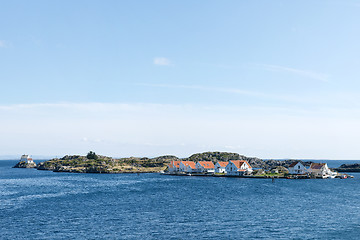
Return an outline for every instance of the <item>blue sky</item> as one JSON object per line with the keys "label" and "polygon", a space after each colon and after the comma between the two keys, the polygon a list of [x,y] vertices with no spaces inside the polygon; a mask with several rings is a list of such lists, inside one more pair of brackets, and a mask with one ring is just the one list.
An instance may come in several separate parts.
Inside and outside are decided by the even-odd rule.
{"label": "blue sky", "polygon": [[0,16],[0,81],[1,85],[0,104],[0,155],[26,153],[37,155],[83,154],[90,150],[113,156],[152,156],[166,154],[185,156],[195,152],[220,150],[267,158],[306,158],[359,159],[360,151],[355,143],[359,135],[360,105],[359,59],[360,53],[360,1],[263,1],[1,1]]}

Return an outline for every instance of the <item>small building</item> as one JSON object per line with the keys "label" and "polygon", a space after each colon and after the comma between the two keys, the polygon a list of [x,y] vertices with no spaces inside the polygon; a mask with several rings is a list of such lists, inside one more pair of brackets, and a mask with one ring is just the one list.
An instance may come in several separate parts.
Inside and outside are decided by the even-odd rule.
{"label": "small building", "polygon": [[214,162],[208,161],[200,161],[196,163],[196,166],[197,172],[203,172],[214,173],[215,171],[215,167],[213,163]]}
{"label": "small building", "polygon": [[168,166],[168,169],[170,173],[179,172],[180,170],[180,161],[171,161]]}
{"label": "small building", "polygon": [[330,177],[334,174],[329,168],[326,163],[312,163],[309,168],[308,171],[310,174],[311,175],[315,177],[326,178]]}
{"label": "small building", "polygon": [[215,173],[226,173],[226,165],[229,163],[227,162],[220,161],[216,163],[215,166]]}
{"label": "small building", "polygon": [[180,172],[186,172],[188,173],[197,172],[196,165],[196,163],[192,161],[181,161],[180,164]]}
{"label": "small building", "polygon": [[29,155],[23,154],[20,159],[20,162],[24,161],[26,163],[34,163],[33,160]]}
{"label": "small building", "polygon": [[306,173],[306,169],[304,165],[301,162],[297,161],[296,161],[291,164],[290,163],[288,170],[289,168],[289,174],[304,174]]}
{"label": "small building", "polygon": [[244,175],[252,173],[252,168],[248,162],[243,160],[231,160],[226,166],[226,174],[228,175],[235,176]]}

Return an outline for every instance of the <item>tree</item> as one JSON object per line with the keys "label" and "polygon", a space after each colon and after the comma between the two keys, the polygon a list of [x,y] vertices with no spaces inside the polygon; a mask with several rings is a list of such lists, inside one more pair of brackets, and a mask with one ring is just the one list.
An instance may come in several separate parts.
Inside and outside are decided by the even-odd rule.
{"label": "tree", "polygon": [[87,157],[86,155],[87,159],[94,159],[94,160],[98,159],[98,157],[95,152],[90,151],[87,155]]}

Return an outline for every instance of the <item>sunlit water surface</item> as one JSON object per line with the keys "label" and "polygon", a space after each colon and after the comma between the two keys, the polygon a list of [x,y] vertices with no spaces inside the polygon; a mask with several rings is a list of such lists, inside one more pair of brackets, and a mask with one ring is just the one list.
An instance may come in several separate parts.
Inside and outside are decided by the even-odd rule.
{"label": "sunlit water surface", "polygon": [[[199,177],[180,177],[155,174],[91,174],[57,173],[32,169],[11,169],[17,161],[0,161],[0,219],[1,239],[164,239],[348,239],[360,239],[360,174],[353,173],[355,179],[297,180],[278,179],[273,183],[268,179],[246,179]],[[328,164],[333,167],[339,166],[343,162],[335,161]]]}

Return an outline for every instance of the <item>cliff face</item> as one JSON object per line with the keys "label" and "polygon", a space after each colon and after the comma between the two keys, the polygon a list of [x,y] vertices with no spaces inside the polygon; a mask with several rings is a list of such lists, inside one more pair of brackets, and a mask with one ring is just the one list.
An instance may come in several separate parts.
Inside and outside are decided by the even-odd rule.
{"label": "cliff face", "polygon": [[37,167],[36,163],[32,162],[34,163],[27,163],[24,161],[20,161],[22,162],[18,162],[13,168],[35,168]]}

